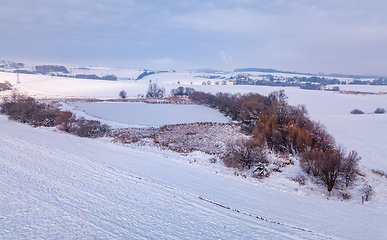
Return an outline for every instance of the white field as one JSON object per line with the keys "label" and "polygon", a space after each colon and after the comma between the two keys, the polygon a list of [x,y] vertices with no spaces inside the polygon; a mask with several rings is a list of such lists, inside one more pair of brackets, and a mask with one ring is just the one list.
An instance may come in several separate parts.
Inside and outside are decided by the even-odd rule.
{"label": "white field", "polygon": [[217,111],[200,105],[166,104],[154,104],[127,102],[116,103],[112,102],[84,103],[70,103],[70,110],[79,115],[82,112],[90,116],[95,117],[102,122],[106,121],[106,120],[114,123],[125,124],[128,126],[147,127],[160,127],[164,125],[173,124],[204,122],[209,122],[228,123],[230,120]]}
{"label": "white field", "polygon": [[[146,93],[150,78],[168,91],[179,86],[177,82],[200,91],[241,93],[256,92],[266,95],[275,90],[284,89],[291,104],[305,104],[312,119],[321,121],[340,144],[349,150],[356,149],[362,157],[361,165],[366,178],[371,184],[375,192],[372,202],[361,205],[359,189],[363,182],[359,181],[351,191],[352,200],[342,201],[333,196],[327,198],[326,192],[311,184],[301,187],[287,179],[300,171],[298,166],[290,166],[287,170],[260,181],[233,176],[233,170],[224,168],[221,164],[208,164],[210,156],[200,153],[194,153],[186,156],[149,147],[124,146],[110,143],[107,139],[84,139],[47,129],[37,129],[0,118],[0,158],[1,168],[0,189],[2,193],[0,203],[0,239],[77,238],[141,239],[145,238],[182,239],[300,239],[384,239],[387,233],[385,226],[387,219],[387,179],[370,173],[371,168],[387,172],[386,149],[387,115],[366,114],[359,117],[348,113],[356,107],[370,114],[378,107],[387,108],[387,95],[346,95],[330,92],[300,90],[296,88],[282,88],[251,86],[202,86],[201,82],[209,79],[195,78],[198,73],[166,73],[148,76],[140,81],[107,81],[85,80],[34,75],[20,75],[21,84],[16,85],[16,74],[0,73],[0,81],[11,81],[19,90],[38,97],[84,97],[117,98],[119,91],[124,90],[132,97]],[[85,111],[96,117],[122,123],[122,118],[136,118],[137,114],[123,114],[121,119],[110,119],[104,108],[97,108],[91,113],[90,107],[84,107]],[[387,92],[387,87],[345,86],[376,92]]]}

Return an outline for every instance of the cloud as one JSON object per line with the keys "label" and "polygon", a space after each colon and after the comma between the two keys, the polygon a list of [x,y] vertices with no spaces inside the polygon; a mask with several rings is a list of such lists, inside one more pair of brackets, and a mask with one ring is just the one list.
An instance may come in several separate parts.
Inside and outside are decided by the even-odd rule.
{"label": "cloud", "polygon": [[[0,6],[0,45],[5,47],[0,49],[1,56],[40,58],[57,61],[68,56],[67,63],[73,58],[94,61],[94,59],[138,62],[162,66],[184,63],[202,67],[221,67],[225,64],[240,66],[261,66],[286,70],[338,72],[342,69],[349,73],[357,72],[368,73],[387,73],[384,65],[387,65],[387,49],[384,44],[387,40],[387,1],[375,0],[340,0],[313,1],[309,0],[212,0],[205,4],[199,0],[166,1],[110,0],[65,0],[59,1],[37,0],[4,1]],[[222,64],[222,66],[212,66],[211,64]]]}
{"label": "cloud", "polygon": [[219,52],[219,55],[224,63],[229,64],[230,64],[234,61],[233,60],[232,56],[231,56],[223,50]]}
{"label": "cloud", "polygon": [[153,67],[160,67],[162,68],[167,67],[172,67],[177,64],[177,61],[171,58],[165,57],[167,58],[150,59],[148,60],[149,64]]}

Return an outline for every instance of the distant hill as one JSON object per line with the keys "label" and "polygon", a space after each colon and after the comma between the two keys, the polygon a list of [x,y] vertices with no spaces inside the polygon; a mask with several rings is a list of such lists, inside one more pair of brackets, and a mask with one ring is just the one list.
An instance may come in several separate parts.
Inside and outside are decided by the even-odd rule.
{"label": "distant hill", "polygon": [[290,71],[286,71],[273,69],[267,68],[239,68],[232,71],[237,72],[255,72],[274,73],[280,73],[295,74],[306,75],[310,75],[317,76],[315,75],[323,76],[334,77],[339,78],[337,77],[348,78],[358,79],[365,78],[377,78],[382,76],[370,75],[363,75],[343,74],[334,73],[330,74],[319,74],[305,73]]}
{"label": "distant hill", "polygon": [[[273,69],[261,68],[241,68],[233,70],[235,72],[257,72],[274,73],[283,73],[296,74],[300,74],[300,73],[289,71],[285,71]],[[311,75],[309,73],[305,75]],[[303,72],[302,74],[304,74]]]}
{"label": "distant hill", "polygon": [[189,70],[194,72],[209,73],[215,73],[224,72],[223,70],[209,69],[197,69],[193,70]]}
{"label": "distant hill", "polygon": [[66,67],[62,66],[54,65],[39,65],[41,66],[36,66],[36,71],[37,73],[46,74],[52,72],[56,72],[69,73],[69,72]]}

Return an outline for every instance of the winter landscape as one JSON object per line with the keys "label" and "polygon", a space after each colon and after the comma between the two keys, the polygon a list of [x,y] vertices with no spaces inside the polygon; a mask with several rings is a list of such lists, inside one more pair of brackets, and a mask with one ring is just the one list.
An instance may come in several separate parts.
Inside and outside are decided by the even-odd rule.
{"label": "winter landscape", "polygon": [[0,239],[323,239],[387,239],[387,46],[387,0],[327,0],[323,1],[285,0],[146,0],[56,0],[0,0]]}
{"label": "winter landscape", "polygon": [[[2,239],[28,238],[135,239],[316,239],[384,239],[386,233],[387,206],[386,147],[387,114],[373,114],[376,108],[386,108],[387,86],[339,85],[341,91],[306,90],[294,87],[235,85],[230,80],[223,84],[207,83],[203,72],[187,71],[159,72],[134,81],[142,71],[129,69],[109,70],[112,74],[133,80],[107,80],[81,79],[49,75],[19,74],[9,71],[0,72],[0,82],[9,82],[13,89],[0,92],[4,99],[17,92],[44,102],[54,102],[64,111],[71,111],[74,115],[90,120],[96,120],[113,128],[113,133],[119,129],[147,135],[138,141],[121,143],[113,135],[96,138],[83,138],[61,131],[56,127],[36,127],[10,120],[4,115],[0,116],[1,181],[0,235]],[[232,120],[215,109],[191,103],[185,98],[183,103],[165,103],[166,99],[171,99],[169,92],[179,87],[189,88],[208,93],[257,93],[266,96],[273,92],[284,90],[290,105],[304,104],[311,119],[322,123],[340,146],[348,151],[356,150],[361,158],[358,163],[360,174],[349,188],[336,188],[329,192],[323,184],[305,173],[300,166],[300,155],[268,152],[268,174],[263,177],[254,177],[251,170],[226,167],[218,152],[211,150],[224,145],[224,139],[230,141],[248,136],[233,127],[220,127],[211,132],[213,127],[229,124]],[[162,125],[171,126],[172,136],[185,131],[183,135],[198,134],[192,126],[201,127],[194,122],[213,122],[201,140],[209,149],[199,145],[191,151],[174,148],[166,137],[152,137]],[[152,82],[165,89],[165,98],[145,98]],[[372,187],[372,195],[364,202],[365,188]],[[365,114],[351,114],[352,109],[361,109]],[[215,74],[227,77],[237,74],[228,72]],[[180,124],[188,124],[188,129],[176,128]],[[281,168],[275,170],[275,163],[282,163]],[[123,89],[126,93],[125,98],[118,95]],[[172,140],[186,143],[186,138]]]}

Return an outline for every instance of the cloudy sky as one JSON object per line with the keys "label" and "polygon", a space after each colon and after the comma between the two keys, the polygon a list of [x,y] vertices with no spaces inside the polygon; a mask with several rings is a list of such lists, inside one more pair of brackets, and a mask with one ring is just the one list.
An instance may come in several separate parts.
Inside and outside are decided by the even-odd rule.
{"label": "cloudy sky", "polygon": [[232,69],[240,67],[258,67],[314,73],[322,72],[330,73],[369,74],[387,75],[387,0],[381,0],[242,0],[54,0],[0,0],[0,59],[9,60],[67,64],[153,68],[193,69],[197,68]]}

